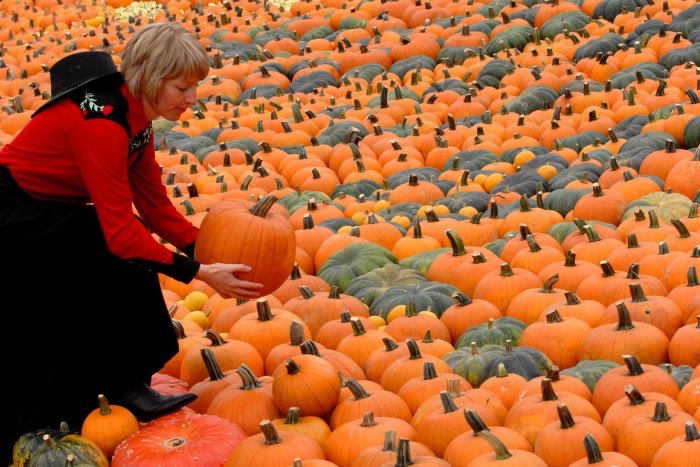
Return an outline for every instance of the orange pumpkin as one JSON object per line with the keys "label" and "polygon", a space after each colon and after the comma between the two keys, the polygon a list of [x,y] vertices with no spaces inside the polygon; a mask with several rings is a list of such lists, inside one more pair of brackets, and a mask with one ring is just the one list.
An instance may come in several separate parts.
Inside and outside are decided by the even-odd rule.
{"label": "orange pumpkin", "polygon": [[240,200],[228,200],[218,203],[210,210],[202,221],[195,248],[195,258],[202,263],[224,263],[249,265],[253,270],[236,273],[240,279],[261,283],[263,287],[257,290],[262,296],[273,292],[283,284],[289,277],[295,261],[296,241],[293,227],[285,216],[271,209],[277,198],[269,194],[256,203]]}

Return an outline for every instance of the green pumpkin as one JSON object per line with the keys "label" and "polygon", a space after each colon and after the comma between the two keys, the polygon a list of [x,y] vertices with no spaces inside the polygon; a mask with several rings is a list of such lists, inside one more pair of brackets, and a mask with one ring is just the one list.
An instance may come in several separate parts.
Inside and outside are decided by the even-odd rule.
{"label": "green pumpkin", "polygon": [[506,341],[505,346],[497,345],[488,345],[484,346],[479,349],[481,353],[486,354],[493,353],[497,358],[490,360],[485,369],[487,377],[498,375],[498,366],[502,363],[505,367],[508,373],[516,373],[529,380],[536,377],[545,375],[551,368],[553,364],[551,360],[542,352],[532,347],[525,346],[513,347],[510,341]]}
{"label": "green pumpkin", "polygon": [[574,165],[560,171],[548,181],[550,191],[554,192],[560,189],[565,188],[567,184],[573,181],[579,180],[584,177],[587,180],[591,182],[596,182],[604,169],[593,162],[582,162],[582,163]]}
{"label": "green pumpkin", "polygon": [[498,88],[503,77],[515,71],[515,66],[509,61],[502,59],[493,59],[485,64],[482,68],[477,78],[478,83],[483,86],[488,86]]}
{"label": "green pumpkin", "polygon": [[[580,230],[573,221],[564,221],[556,223],[549,227],[547,233],[556,239],[561,244],[567,236],[573,232]],[[593,220],[586,220],[586,223],[592,225],[601,225],[615,229],[617,227],[612,224]],[[553,192],[548,197],[554,194]],[[586,191],[590,193],[590,190]]]}
{"label": "green pumpkin", "polygon": [[324,25],[313,29],[309,31],[301,37],[301,41],[307,42],[314,39],[324,38],[336,32],[329,26]]}
{"label": "green pumpkin", "polygon": [[43,467],[76,466],[109,467],[109,461],[97,445],[92,441],[75,433],[71,433],[67,425],[63,422],[59,430],[47,428],[26,433],[20,436],[13,447],[13,467]]}
{"label": "green pumpkin", "polygon": [[359,197],[359,195],[363,195],[366,197],[372,196],[376,191],[382,188],[378,183],[367,179],[354,182],[338,185],[331,194],[331,198],[335,199],[337,197],[342,193],[349,196]]}
{"label": "green pumpkin", "polygon": [[409,268],[417,271],[424,276],[426,276],[429,269],[436,257],[446,252],[451,251],[452,248],[446,247],[433,250],[427,251],[416,254],[399,261],[399,265],[405,268]]}
{"label": "green pumpkin", "polygon": [[300,208],[306,207],[311,199],[315,200],[317,204],[320,203],[331,202],[331,198],[324,193],[318,191],[307,190],[287,195],[279,199],[277,203],[281,205],[291,213]]}
{"label": "green pumpkin", "polygon": [[535,29],[528,25],[515,25],[501,32],[491,39],[486,47],[485,52],[489,55],[494,55],[496,54],[505,48],[514,48],[522,52],[526,45],[531,43],[531,38],[535,36]]}
{"label": "green pumpkin", "polygon": [[504,317],[495,320],[490,318],[488,322],[474,326],[466,331],[459,337],[455,343],[455,349],[470,346],[473,341],[480,347],[490,344],[505,346],[506,341],[510,340],[512,344],[517,345],[522,333],[528,324],[511,317]]}
{"label": "green pumpkin", "polygon": [[398,263],[396,257],[387,249],[377,244],[371,243],[355,243],[349,245],[342,250],[333,254],[323,265],[316,274],[330,284],[338,286],[343,293],[352,280],[377,268],[382,267],[388,263]]}
{"label": "green pumpkin", "polygon": [[684,131],[684,147],[688,149],[700,146],[700,116],[695,116],[691,121],[686,124]]}
{"label": "green pumpkin", "polygon": [[454,373],[459,375],[466,379],[475,388],[480,386],[488,377],[486,369],[490,362],[499,356],[496,352],[482,353],[474,342],[473,345],[457,349],[444,355],[443,359],[450,367]]}
{"label": "green pumpkin", "polygon": [[555,102],[559,96],[555,90],[547,86],[533,86],[523,90],[518,96],[508,102],[505,107],[508,112],[517,112],[521,114],[526,115],[536,110],[540,110],[553,107]]}
{"label": "green pumpkin", "polygon": [[345,121],[341,121],[330,124],[317,135],[318,144],[323,144],[331,146],[335,146],[344,142],[347,136],[348,132],[352,131],[358,135],[360,139],[365,137],[369,132],[363,125],[359,125],[354,121],[347,120]]}
{"label": "green pumpkin", "polygon": [[454,304],[452,294],[458,291],[454,286],[440,282],[432,281],[426,281],[421,283],[412,285],[406,285],[400,284],[389,287],[381,296],[376,298],[370,308],[370,315],[378,315],[386,320],[389,313],[392,309],[398,305],[407,305],[411,300],[419,311],[427,310],[428,308],[439,317],[442,315],[443,311]]}
{"label": "green pumpkin", "polygon": [[681,218],[689,212],[692,202],[689,198],[682,194],[677,193],[655,192],[641,197],[628,204],[622,217],[622,221],[634,215],[634,209],[639,208],[646,214],[653,208],[658,218],[670,223],[671,219],[676,219]]}
{"label": "green pumpkin", "polygon": [[676,366],[668,363],[664,363],[659,366],[668,372],[681,390],[688,382],[691,378],[694,368],[688,365],[682,365]]}
{"label": "green pumpkin", "polygon": [[555,36],[565,31],[577,31],[581,29],[591,21],[591,18],[586,14],[581,11],[570,11],[558,15],[550,19],[543,24],[540,30],[540,37],[553,40]]}
{"label": "green pumpkin", "polygon": [[346,17],[341,20],[338,28],[339,30],[348,29],[364,29],[367,24],[367,21],[363,19],[354,17]]}
{"label": "green pumpkin", "polygon": [[381,74],[387,71],[382,66],[377,63],[373,62],[369,62],[362,65],[352,68],[342,75],[341,76],[341,81],[346,78],[350,79],[355,77],[366,80],[367,82],[371,82],[376,76]]}
{"label": "green pumpkin", "polygon": [[546,209],[553,210],[557,212],[564,217],[571,211],[572,211],[575,205],[582,197],[591,192],[591,190],[586,188],[580,189],[560,189],[550,192],[544,199],[544,206]]}
{"label": "green pumpkin", "polygon": [[352,279],[344,291],[345,294],[353,296],[363,301],[367,306],[371,306],[374,300],[385,293],[388,288],[395,285],[412,285],[422,283],[427,279],[416,270],[404,268],[399,265],[392,263],[387,263],[383,267],[374,269],[367,273]]}
{"label": "green pumpkin", "polygon": [[598,381],[602,375],[611,369],[618,367],[619,363],[607,360],[583,360],[578,362],[576,366],[559,371],[561,375],[567,375],[576,377],[585,383],[591,391],[593,391]]}
{"label": "green pumpkin", "polygon": [[592,130],[588,130],[573,136],[562,138],[560,141],[561,146],[571,148],[577,152],[581,152],[581,149],[593,143],[597,139],[601,141],[606,141],[607,139],[602,133]]}

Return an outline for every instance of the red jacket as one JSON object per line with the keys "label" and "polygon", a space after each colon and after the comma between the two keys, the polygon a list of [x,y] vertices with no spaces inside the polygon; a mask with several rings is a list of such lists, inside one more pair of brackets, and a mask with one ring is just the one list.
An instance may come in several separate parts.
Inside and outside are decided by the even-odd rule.
{"label": "red jacket", "polygon": [[[160,168],[156,160],[150,122],[145,119],[142,102],[129,93],[126,85],[121,85],[121,92],[126,101],[109,93],[79,94],[61,100],[36,115],[11,143],[4,146],[0,152],[0,164],[8,168],[21,188],[36,198],[74,203],[94,203],[109,249],[115,255],[125,259],[140,259],[169,265],[181,261],[172,252],[153,238],[151,231],[178,248],[185,248],[195,240],[198,230],[177,211],[169,199],[161,180]],[[133,215],[134,206],[144,223]]]}

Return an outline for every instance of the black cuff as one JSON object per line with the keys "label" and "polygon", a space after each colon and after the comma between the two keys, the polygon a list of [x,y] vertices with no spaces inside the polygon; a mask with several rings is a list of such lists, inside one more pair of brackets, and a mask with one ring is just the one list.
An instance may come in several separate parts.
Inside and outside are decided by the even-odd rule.
{"label": "black cuff", "polygon": [[132,260],[136,263],[155,271],[166,275],[184,283],[188,283],[194,279],[200,267],[200,263],[186,256],[177,253],[173,253],[173,264],[166,264],[153,261],[143,260]]}
{"label": "black cuff", "polygon": [[186,246],[182,248],[179,250],[190,258],[194,258],[195,244],[194,240],[193,242]]}

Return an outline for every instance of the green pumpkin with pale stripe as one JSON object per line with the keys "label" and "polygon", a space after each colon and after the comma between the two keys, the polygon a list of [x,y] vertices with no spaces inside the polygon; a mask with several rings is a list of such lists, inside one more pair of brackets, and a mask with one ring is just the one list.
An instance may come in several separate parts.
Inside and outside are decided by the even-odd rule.
{"label": "green pumpkin with pale stripe", "polygon": [[463,333],[455,343],[455,348],[469,347],[473,341],[480,347],[490,344],[500,345],[504,346],[507,340],[511,341],[513,345],[517,345],[522,333],[527,326],[527,324],[517,319],[510,317],[504,317],[495,320],[491,318],[488,322],[474,326]]}
{"label": "green pumpkin with pale stripe", "polygon": [[18,438],[13,448],[13,467],[53,467],[67,465],[75,467],[85,466],[96,467],[109,467],[109,461],[101,450],[92,440],[71,432],[68,426],[64,421],[58,430],[47,428],[25,433]]}
{"label": "green pumpkin with pale stripe", "polygon": [[463,377],[475,388],[480,386],[488,377],[487,368],[491,360],[499,357],[499,354],[492,352],[482,353],[475,342],[468,346],[462,347],[443,356],[443,360],[448,363],[454,373]]}

